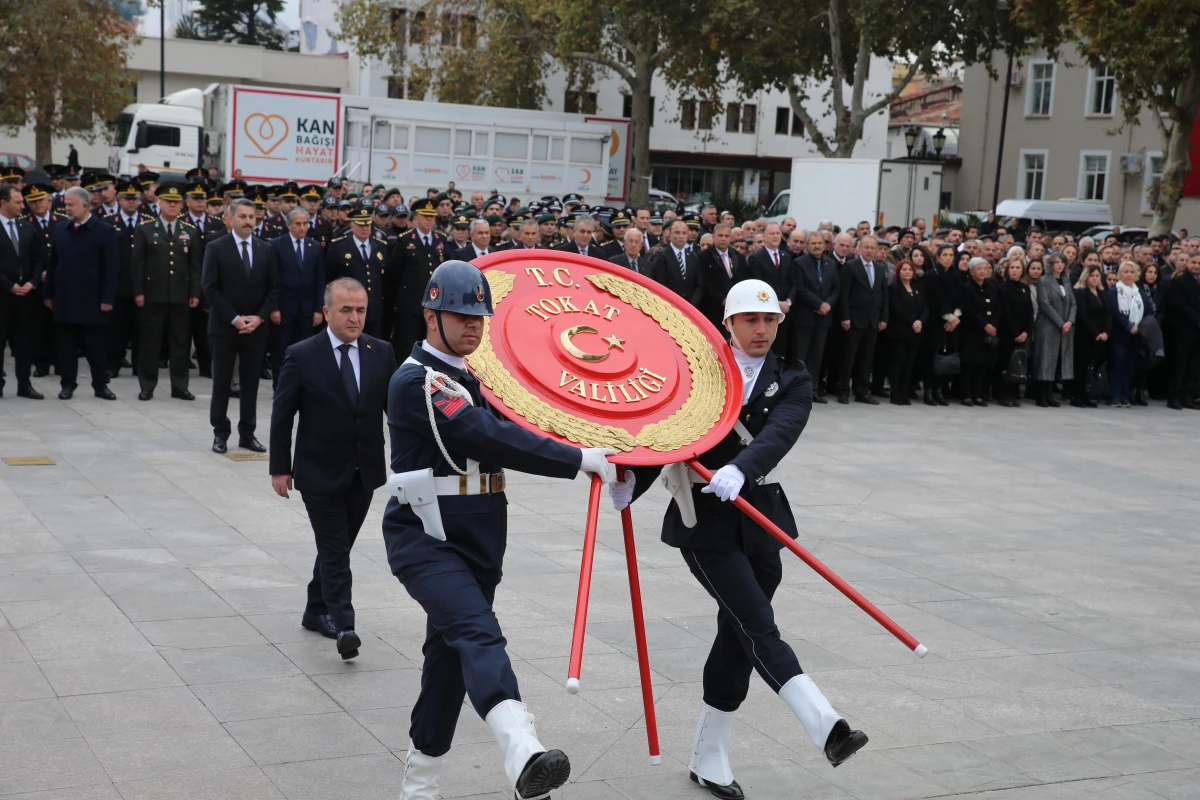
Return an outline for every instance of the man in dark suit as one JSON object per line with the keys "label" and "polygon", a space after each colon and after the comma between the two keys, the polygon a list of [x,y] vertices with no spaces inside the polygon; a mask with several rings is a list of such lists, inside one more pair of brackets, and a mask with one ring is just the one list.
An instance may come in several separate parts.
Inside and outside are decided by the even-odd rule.
{"label": "man in dark suit", "polygon": [[848,261],[839,278],[840,288],[838,316],[841,327],[846,332],[845,345],[838,384],[838,403],[849,403],[850,377],[854,375],[853,391],[857,402],[878,405],[878,401],[872,396],[870,387],[871,373],[878,334],[886,329],[888,317],[888,297],[885,265],[875,262],[878,247],[876,238],[868,236],[860,239],[858,259]]}
{"label": "man in dark suit", "polygon": [[675,220],[669,230],[669,243],[660,249],[652,260],[652,278],[673,291],[692,305],[699,308],[704,295],[703,277],[700,268],[697,254],[686,249],[688,234],[688,226],[681,220]]}
{"label": "man in dark suit", "polygon": [[[199,181],[188,185],[185,190],[185,201],[187,208],[187,221],[195,227],[197,231],[195,245],[201,265],[208,244],[224,235],[228,232],[220,214],[209,213],[209,204],[222,197],[204,183]],[[207,329],[210,310],[206,299],[202,295],[199,305],[190,309],[190,337],[194,348],[200,377],[211,377],[211,354]]]}
{"label": "man in dark suit", "polygon": [[365,331],[370,335],[383,338],[385,270],[388,263],[387,244],[385,236],[374,229],[370,209],[361,206],[352,212],[350,233],[335,237],[325,252],[324,265],[324,280],[330,282],[342,277],[352,278],[364,286],[368,294],[368,306],[367,317],[364,323]]}
{"label": "man in dark suit", "polygon": [[649,277],[652,269],[652,264],[649,258],[643,255],[643,238],[641,232],[631,228],[625,235],[623,242],[624,252],[608,259],[610,262],[632,270],[638,273]]}
{"label": "man in dark suit", "polygon": [[[17,396],[38,400],[45,398],[31,386],[31,376],[34,342],[40,325],[41,307],[36,289],[41,283],[41,249],[38,245],[37,233],[32,224],[20,218],[25,203],[21,192],[11,185],[1,184],[0,189],[0,330],[0,366],[6,344],[10,344],[14,357],[16,378],[18,383]],[[0,375],[0,396],[3,396],[4,379]],[[48,196],[42,191],[43,200]]]}
{"label": "man in dark suit", "polygon": [[595,228],[595,222],[591,216],[585,214],[576,216],[572,239],[554,247],[554,250],[579,254],[597,258],[603,258],[599,246],[593,243],[593,235]]}
{"label": "man in dark suit", "polygon": [[65,192],[64,203],[69,219],[52,230],[50,253],[43,296],[45,305],[52,310],[56,331],[58,373],[61,385],[59,400],[71,399],[77,386],[78,366],[78,347],[83,346],[90,369],[94,394],[101,399],[116,400],[108,386],[109,376],[104,334],[115,301],[119,268],[117,232],[91,213],[89,192],[79,187],[73,187]]}
{"label": "man in dark suit", "polygon": [[466,245],[450,254],[449,260],[459,260],[473,263],[475,259],[483,257],[493,251],[490,246],[491,234],[491,229],[486,220],[474,219],[469,223],[469,240]]}
{"label": "man in dark suit", "polygon": [[1171,359],[1168,390],[1168,407],[1172,409],[1200,409],[1195,401],[1200,385],[1200,251],[1192,251],[1188,257],[1188,270],[1173,278],[1167,288],[1166,319],[1169,336]]}
{"label": "man in dark suit", "polygon": [[277,267],[272,245],[253,235],[256,220],[254,202],[244,199],[233,202],[230,207],[231,232],[206,246],[202,274],[203,291],[210,305],[209,330],[213,364],[213,391],[210,409],[210,422],[214,430],[213,452],[226,453],[231,426],[227,413],[235,357],[238,361],[240,410],[238,427],[240,447],[256,452],[265,452],[266,448],[255,438],[257,392],[267,344],[266,320],[275,309],[277,296]]}
{"label": "man in dark suit", "polygon": [[[356,627],[351,595],[350,553],[369,508],[374,490],[386,482],[382,420],[386,411],[389,382],[398,365],[389,342],[362,333],[369,300],[364,286],[350,278],[339,278],[325,287],[323,311],[329,325],[324,333],[292,345],[287,351],[274,400],[270,436],[270,471],[274,490],[285,499],[292,488],[300,492],[316,537],[317,554],[301,626],[333,639]],[[298,412],[300,416],[294,461],[291,454],[293,421]],[[346,659],[357,654],[357,645],[342,654]]]}
{"label": "man in dark suit", "polygon": [[728,334],[723,324],[725,299],[733,284],[747,277],[748,269],[745,259],[731,247],[732,231],[729,225],[720,222],[713,229],[713,246],[702,251],[699,255],[699,262],[704,290],[701,311],[728,340]]}
{"label": "man in dark suit", "polygon": [[277,388],[280,372],[286,351],[293,344],[311,336],[323,319],[321,310],[325,285],[324,253],[320,244],[308,235],[311,230],[309,212],[302,208],[294,208],[287,215],[289,233],[271,241],[278,269],[278,293],[276,310],[271,313],[269,338],[273,386]]}
{"label": "man in dark suit", "polygon": [[[783,247],[782,231],[778,223],[768,223],[763,233],[763,248],[750,254],[747,260],[749,276],[754,279],[761,280],[769,284],[779,299],[781,311],[788,315],[795,300],[792,261],[791,257]],[[775,354],[786,361],[792,360],[791,345],[791,322],[787,316],[781,322],[772,349]]]}
{"label": "man in dark suit", "polygon": [[792,352],[795,359],[805,364],[815,384],[814,402],[821,403],[827,402],[819,383],[827,336],[832,326],[834,312],[840,293],[837,264],[824,253],[825,241],[820,232],[808,234],[806,252],[794,261],[793,278],[797,299],[792,311],[793,344]]}

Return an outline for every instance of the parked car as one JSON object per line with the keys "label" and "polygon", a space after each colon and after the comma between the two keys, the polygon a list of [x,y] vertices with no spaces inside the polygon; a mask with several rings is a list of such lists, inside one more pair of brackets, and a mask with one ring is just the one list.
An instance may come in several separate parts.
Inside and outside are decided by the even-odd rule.
{"label": "parked car", "polygon": [[1078,232],[1089,228],[1103,226],[1112,227],[1112,213],[1109,205],[1092,201],[1074,200],[1045,201],[1041,200],[1010,200],[1001,201],[996,207],[997,222],[1003,224],[1012,218],[1019,219],[1019,229],[1025,229],[1032,225],[1037,225],[1043,230],[1062,230]]}
{"label": "parked car", "polygon": [[0,167],[6,167],[15,166],[27,171],[37,169],[36,162],[31,158],[23,154],[7,153],[0,153]]}
{"label": "parked car", "polygon": [[1118,231],[1117,238],[1123,244],[1131,244],[1144,242],[1148,236],[1150,230],[1146,227],[1131,227],[1107,225],[1098,225],[1087,229],[1080,234],[1081,237],[1088,236],[1099,242],[1103,242],[1114,230]]}
{"label": "parked car", "polygon": [[679,201],[671,193],[651,187],[649,190],[649,202],[652,213],[661,214],[668,210],[676,210],[679,205]]}

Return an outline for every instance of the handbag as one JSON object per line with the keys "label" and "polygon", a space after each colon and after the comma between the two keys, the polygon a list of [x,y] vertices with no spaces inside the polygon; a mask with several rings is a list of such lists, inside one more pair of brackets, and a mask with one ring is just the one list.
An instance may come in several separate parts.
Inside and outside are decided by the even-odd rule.
{"label": "handbag", "polygon": [[1106,363],[1102,362],[1091,366],[1089,366],[1085,380],[1085,392],[1088,397],[1094,399],[1107,397],[1109,390],[1109,383]]}
{"label": "handbag", "polygon": [[961,362],[958,352],[949,352],[944,348],[939,352],[935,352],[933,359],[933,367],[935,375],[946,377],[959,375],[961,372]]}
{"label": "handbag", "polygon": [[990,347],[994,347],[998,346],[999,342],[998,336],[987,334],[985,333],[982,340],[984,345]]}
{"label": "handbag", "polygon": [[1018,347],[1013,350],[1009,363],[1004,372],[1006,382],[1012,384],[1018,384],[1026,382],[1028,378],[1028,356],[1026,351],[1022,348]]}

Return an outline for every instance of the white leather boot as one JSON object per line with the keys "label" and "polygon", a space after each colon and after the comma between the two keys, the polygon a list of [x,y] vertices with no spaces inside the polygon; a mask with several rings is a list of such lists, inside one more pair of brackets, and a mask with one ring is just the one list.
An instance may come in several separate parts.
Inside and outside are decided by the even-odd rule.
{"label": "white leather boot", "polygon": [[808,676],[801,674],[788,681],[779,691],[779,695],[798,718],[815,745],[823,749],[827,758],[835,768],[868,743],[868,737],[860,731],[852,731]]}
{"label": "white leather boot", "polygon": [[504,755],[505,770],[517,800],[533,800],[548,797],[550,792],[567,782],[570,774],[570,764],[565,754],[557,750],[547,751],[538,740],[534,726],[534,718],[523,703],[515,700],[507,700],[494,707],[487,715],[485,719]]}
{"label": "white leather boot", "polygon": [[730,743],[734,714],[718,710],[706,704],[702,705],[694,737],[692,753],[689,767],[691,780],[708,789],[713,795],[724,800],[741,800],[744,796],[740,787],[734,779],[729,763]]}
{"label": "white leather boot", "polygon": [[439,800],[437,782],[443,767],[444,758],[427,756],[419,751],[410,743],[407,758],[407,763],[401,789],[400,800]]}

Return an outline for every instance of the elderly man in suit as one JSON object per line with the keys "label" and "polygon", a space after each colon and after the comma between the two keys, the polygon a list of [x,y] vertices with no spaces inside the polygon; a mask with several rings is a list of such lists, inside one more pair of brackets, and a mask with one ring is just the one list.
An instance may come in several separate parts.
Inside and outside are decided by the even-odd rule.
{"label": "elderly man in suit", "polygon": [[650,259],[643,255],[644,249],[644,240],[641,232],[636,229],[630,229],[623,240],[623,252],[607,259],[612,263],[622,266],[640,274],[649,275],[652,265]]}
{"label": "elderly man in suit", "polygon": [[[41,316],[41,305],[38,301],[37,286],[41,284],[42,260],[37,240],[38,234],[32,224],[21,218],[24,201],[21,191],[9,184],[0,184],[0,227],[5,235],[0,235],[0,365],[6,343],[11,343],[18,385],[17,396],[37,400],[45,398],[31,386],[31,377],[34,343]],[[0,396],[3,396],[4,379],[0,373]]]}
{"label": "elderly man in suit", "polygon": [[473,219],[469,225],[469,240],[465,246],[452,252],[449,257],[452,260],[458,260],[470,262],[494,251],[490,246],[491,234],[491,227],[485,219]]}
{"label": "elderly man in suit", "polygon": [[792,258],[784,246],[783,230],[778,223],[768,223],[763,231],[763,248],[751,253],[747,260],[749,277],[766,282],[770,285],[779,299],[780,309],[785,316],[780,323],[772,348],[775,354],[786,361],[791,359],[791,323],[788,316],[795,299]]}
{"label": "elderly man in suit", "polygon": [[652,277],[660,283],[669,288],[696,308],[700,307],[704,294],[703,276],[700,269],[697,252],[687,250],[688,226],[683,220],[672,220],[670,228],[666,232],[669,242],[656,253],[653,259]]}
{"label": "elderly man in suit", "polygon": [[595,228],[595,221],[591,216],[584,214],[576,216],[573,232],[573,239],[564,242],[551,249],[565,252],[576,253],[597,258],[603,258],[599,246],[593,242],[593,235]]}
{"label": "elderly man in suit", "polygon": [[731,287],[748,275],[748,269],[745,258],[731,248],[732,230],[730,226],[724,223],[717,223],[712,232],[713,246],[703,250],[699,255],[699,263],[702,275],[704,294],[700,308],[708,320],[728,338],[728,334],[723,324],[725,300]]}
{"label": "elderly man in suit", "polygon": [[838,264],[825,254],[825,239],[819,231],[808,234],[806,245],[807,251],[794,261],[793,276],[797,299],[793,312],[793,342],[792,351],[795,358],[805,364],[816,386],[814,402],[827,403],[819,382],[827,335],[832,326],[834,311],[840,295]]}
{"label": "elderly man in suit", "polygon": [[119,271],[118,236],[113,227],[101,221],[91,212],[91,200],[87,190],[73,186],[64,193],[64,206],[69,219],[52,229],[49,260],[45,278],[44,303],[52,310],[56,331],[58,371],[61,384],[59,399],[71,399],[77,386],[79,345],[83,347],[91,371],[92,385],[95,397],[113,401],[117,398],[108,387],[109,379],[105,335],[116,296]]}
{"label": "elderly man in suit", "polygon": [[210,409],[210,422],[214,431],[213,452],[226,453],[231,426],[227,413],[235,357],[239,366],[239,448],[265,453],[266,449],[255,437],[257,392],[267,345],[266,320],[275,309],[277,296],[277,267],[274,250],[269,243],[253,235],[256,222],[254,202],[242,198],[230,206],[231,233],[210,243],[205,249],[202,273],[202,287],[210,306],[209,329],[213,363],[213,391]]}
{"label": "elderly man in suit", "polygon": [[308,235],[312,230],[309,212],[298,206],[287,213],[288,233],[271,241],[278,267],[277,309],[271,312],[269,332],[273,388],[277,388],[285,353],[291,345],[310,337],[323,320],[322,307],[325,284],[324,252],[320,244]]}
{"label": "elderly man in suit", "polygon": [[878,406],[878,401],[872,396],[870,387],[871,373],[878,334],[887,328],[888,316],[887,270],[885,264],[875,262],[879,248],[876,238],[868,236],[860,240],[858,258],[847,262],[839,277],[840,287],[838,314],[840,325],[846,333],[845,346],[838,385],[838,403],[849,403],[850,377],[854,375],[853,389],[856,401]]}
{"label": "elderly man in suit", "polygon": [[[356,656],[361,642],[354,632],[355,620],[351,597],[350,552],[369,509],[373,492],[386,481],[382,422],[385,415],[390,377],[398,365],[389,342],[364,334],[368,297],[364,286],[352,278],[338,278],[325,288],[323,313],[329,324],[325,333],[294,344],[287,351],[273,405],[270,441],[272,486],[285,499],[292,488],[300,492],[316,537],[317,554],[301,626],[338,640],[338,650],[345,660]],[[300,416],[294,461],[292,457],[292,424],[298,412]]]}

